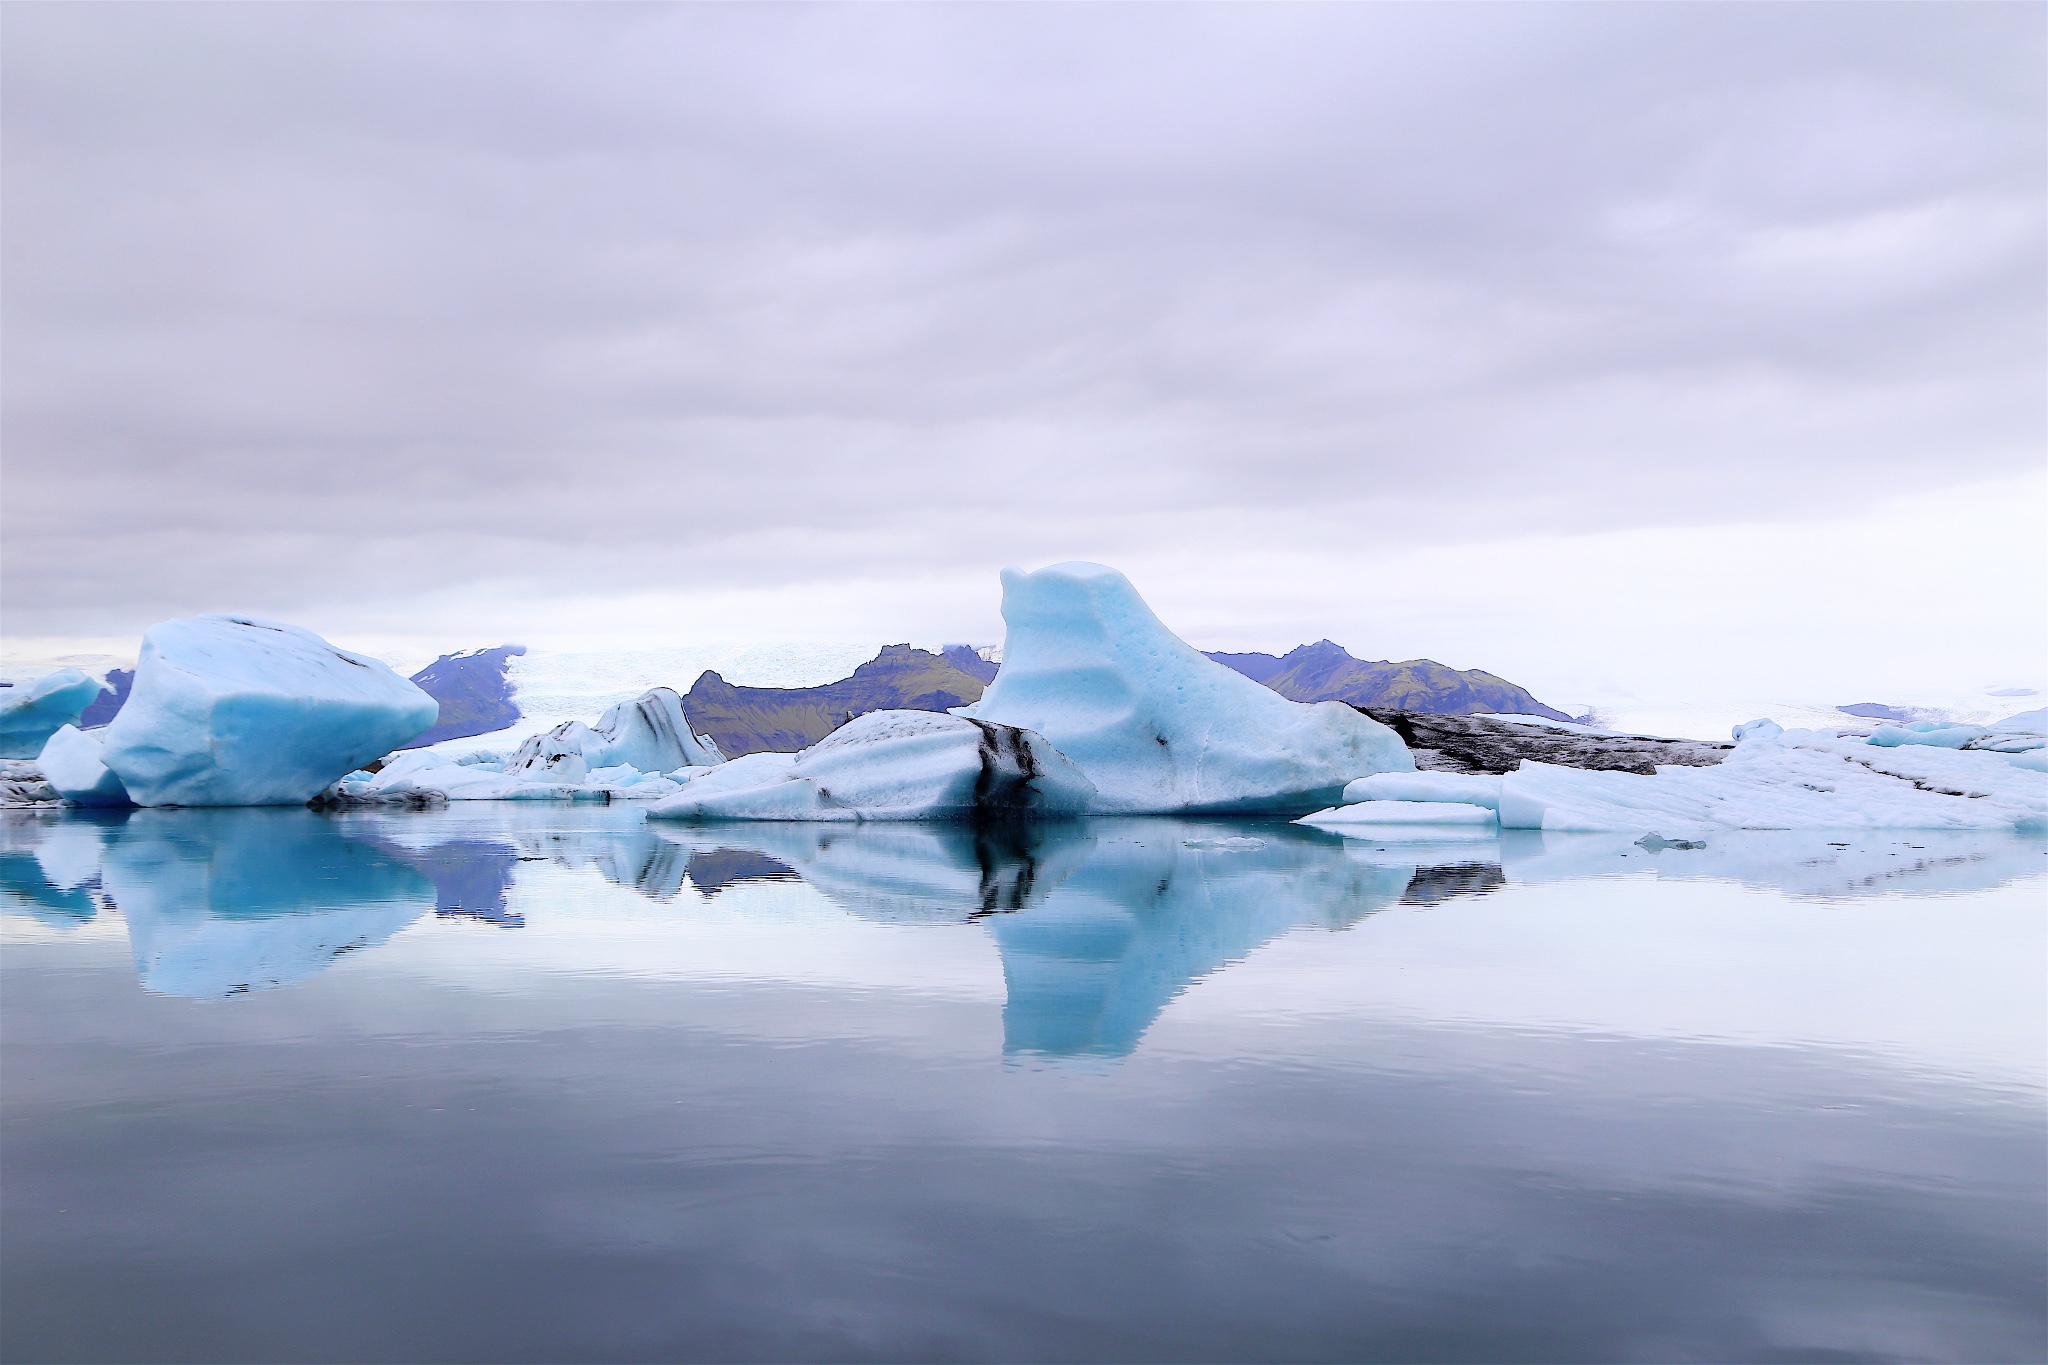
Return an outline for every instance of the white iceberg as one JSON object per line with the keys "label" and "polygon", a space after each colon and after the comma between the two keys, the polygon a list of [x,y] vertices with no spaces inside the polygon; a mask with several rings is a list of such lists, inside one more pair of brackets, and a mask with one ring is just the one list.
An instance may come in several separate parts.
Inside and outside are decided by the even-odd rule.
{"label": "white iceberg", "polygon": [[392,801],[441,798],[451,801],[484,800],[605,800],[606,792],[582,784],[583,769],[578,768],[576,782],[552,781],[499,771],[484,755],[482,762],[451,761],[448,757],[430,750],[408,750],[387,762],[375,775],[352,775],[335,783],[326,795],[348,801]]}
{"label": "white iceberg", "polygon": [[147,631],[129,700],[105,730],[104,761],[139,806],[228,806],[303,804],[341,776],[416,736],[435,722],[439,706],[430,696],[376,659],[340,649],[302,628],[246,617],[215,615],[169,621]]}
{"label": "white iceberg", "polygon": [[1307,812],[1334,803],[1350,780],[1376,772],[1414,769],[1408,749],[1394,732],[1343,703],[1297,704],[1201,654],[1164,627],[1121,573],[1096,563],[1063,563],[1033,573],[1004,569],[1003,613],[1008,627],[1001,670],[980,701],[956,714],[1034,731],[1078,766],[1098,788],[1094,811],[1105,813]]}
{"label": "white iceberg", "polygon": [[1039,735],[1012,726],[923,711],[877,711],[853,720],[799,755],[758,754],[725,763],[649,809],[649,818],[685,820],[933,820],[985,815],[1078,814],[1088,809],[1096,794],[1093,783]]}
{"label": "white iceberg", "polygon": [[1343,789],[1342,802],[1346,804],[1365,802],[1444,802],[1468,804],[1498,810],[1502,778],[1496,775],[1417,771],[1374,774],[1352,782]]}
{"label": "white iceberg", "polygon": [[1347,826],[1379,826],[1444,825],[1484,827],[1490,831],[1496,823],[1496,811],[1485,806],[1449,801],[1370,800],[1315,812],[1296,821],[1300,824],[1341,828]]}
{"label": "white iceberg", "polygon": [[78,669],[65,667],[36,679],[32,682],[0,689],[0,758],[35,758],[51,735],[65,725],[75,725],[88,705],[104,690],[102,684]]}
{"label": "white iceberg", "polygon": [[[504,770],[556,781],[582,782],[591,770],[627,765],[643,774],[663,774],[682,767],[715,766],[726,761],[715,742],[707,736],[694,733],[683,710],[681,697],[672,689],[659,686],[630,701],[620,702],[607,709],[593,727],[573,720],[524,741]],[[574,759],[581,759],[583,771],[575,777]]]}
{"label": "white iceberg", "polygon": [[1728,829],[2016,829],[2048,818],[2048,780],[2011,764],[2007,755],[1921,746],[1887,749],[1819,732],[1794,731],[1773,739],[1746,739],[1722,765],[1704,768],[1664,766],[1653,776],[1565,768],[1527,761],[1501,779],[1500,822],[1504,827],[1553,831],[1660,833],[1668,837]]}
{"label": "white iceberg", "polygon": [[46,781],[66,800],[75,805],[91,807],[125,807],[133,804],[122,781],[105,765],[104,729],[84,731],[68,724],[58,729],[44,745],[38,762]]}

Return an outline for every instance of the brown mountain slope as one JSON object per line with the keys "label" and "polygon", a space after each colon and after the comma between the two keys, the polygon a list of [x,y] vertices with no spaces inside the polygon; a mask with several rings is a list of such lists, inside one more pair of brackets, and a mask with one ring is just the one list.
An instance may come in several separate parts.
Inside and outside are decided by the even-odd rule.
{"label": "brown mountain slope", "polygon": [[1536,700],[1527,690],[1481,670],[1456,670],[1431,660],[1361,661],[1329,640],[1301,646],[1282,656],[1216,653],[1208,656],[1298,702],[1337,700],[1360,706],[1440,714],[1512,713],[1538,715],[1561,721],[1570,717]]}
{"label": "brown mountain slope", "polygon": [[790,689],[735,686],[710,670],[701,675],[682,702],[694,729],[713,738],[727,758],[765,751],[793,752],[810,746],[854,716],[885,709],[945,710],[979,700],[984,685],[942,656],[901,644],[887,647],[845,679],[813,688]]}

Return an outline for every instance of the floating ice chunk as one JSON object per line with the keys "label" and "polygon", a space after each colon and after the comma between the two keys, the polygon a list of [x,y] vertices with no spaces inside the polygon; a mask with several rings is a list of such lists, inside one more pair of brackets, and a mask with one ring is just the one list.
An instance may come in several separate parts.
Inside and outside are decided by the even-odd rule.
{"label": "floating ice chunk", "polygon": [[1442,801],[1370,800],[1322,810],[1300,818],[1296,823],[1331,827],[1354,826],[1495,826],[1496,814],[1493,809],[1480,805]]}
{"label": "floating ice chunk", "polygon": [[1344,788],[1342,801],[1345,805],[1366,802],[1452,802],[1498,809],[1502,778],[1494,775],[1419,771],[1380,773],[1353,781]]}
{"label": "floating ice chunk", "polygon": [[1770,739],[1780,737],[1784,732],[1784,727],[1769,718],[1761,718],[1736,725],[1731,728],[1731,737],[1739,743],[1748,739]]}
{"label": "floating ice chunk", "polygon": [[637,799],[662,798],[679,792],[684,784],[658,774],[643,773],[629,764],[620,764],[591,771],[585,784],[614,798]]}
{"label": "floating ice chunk", "polygon": [[487,800],[605,800],[607,792],[578,783],[530,779],[522,773],[502,773],[487,766],[452,762],[430,750],[406,750],[366,781],[343,781],[334,794],[346,800],[398,801],[403,799],[440,797],[450,801]]}
{"label": "floating ice chunk", "polygon": [[1562,768],[1529,761],[1502,779],[1500,817],[1503,827],[1563,831],[1658,833],[1668,837],[1694,837],[1716,829],[2010,829],[2040,821],[2048,811],[2048,783],[2016,768],[2002,755],[1917,746],[1888,750],[1814,731],[1795,731],[1778,738],[1746,741],[1721,765],[1709,768],[1661,767],[1655,776]]}
{"label": "floating ice chunk", "polygon": [[377,660],[340,649],[302,628],[245,617],[219,615],[167,621],[146,632],[130,700],[105,730],[105,762],[139,805],[228,806],[302,804],[342,775],[417,735],[434,722],[438,706],[427,694]]}
{"label": "floating ice chunk", "polygon": [[714,766],[724,761],[724,756],[710,737],[694,733],[684,713],[680,696],[668,687],[656,687],[633,701],[617,703],[605,711],[593,729],[607,744],[606,757],[611,765],[628,764],[645,773],[660,774],[680,766]]}
{"label": "floating ice chunk", "polygon": [[530,737],[504,766],[505,774],[524,780],[579,785],[587,780],[591,768],[589,752],[604,753],[606,746],[601,737],[580,722],[569,721],[544,734]]}
{"label": "floating ice chunk", "polygon": [[1911,745],[1959,749],[1988,734],[1983,727],[1949,723],[1921,722],[1902,726],[1879,726],[1868,738],[1868,744],[1880,747],[1897,747]]}
{"label": "floating ice chunk", "polygon": [[76,724],[86,707],[103,691],[102,684],[77,668],[63,668],[27,683],[0,690],[0,758],[27,758],[36,756],[50,736],[63,726]]}
{"label": "floating ice chunk", "polygon": [[956,714],[1035,731],[1076,764],[1099,789],[1095,809],[1103,813],[1252,812],[1302,813],[1335,802],[1348,781],[1374,772],[1413,770],[1413,759],[1395,732],[1342,703],[1297,704],[1195,651],[1165,628],[1122,574],[1102,565],[1075,562],[1030,573],[1005,569],[1003,613],[1008,627],[1001,670],[980,701]]}
{"label": "floating ice chunk", "polygon": [[2012,716],[1990,725],[1985,734],[1970,743],[1969,748],[2014,753],[2048,747],[2048,709],[2039,709]]}
{"label": "floating ice chunk", "polygon": [[692,820],[930,820],[989,814],[1076,814],[1087,810],[1096,790],[1078,769],[1040,736],[1014,727],[921,711],[877,711],[855,719],[799,755],[756,754],[728,762],[650,809],[649,818]]}
{"label": "floating ice chunk", "polygon": [[626,764],[644,774],[659,774],[681,767],[716,766],[726,760],[709,736],[694,734],[686,718],[680,696],[670,688],[657,687],[630,701],[615,704],[603,713],[594,727],[572,720],[525,741],[504,768],[534,780],[582,783],[591,771]]}
{"label": "floating ice chunk", "polygon": [[122,782],[105,764],[105,730],[82,731],[71,725],[64,725],[45,743],[39,761],[46,780],[66,800],[76,805],[90,807],[125,807],[133,804]]}
{"label": "floating ice chunk", "polygon": [[1237,852],[1253,852],[1265,847],[1265,842],[1258,838],[1235,836],[1229,837],[1183,840],[1183,848],[1199,851]]}

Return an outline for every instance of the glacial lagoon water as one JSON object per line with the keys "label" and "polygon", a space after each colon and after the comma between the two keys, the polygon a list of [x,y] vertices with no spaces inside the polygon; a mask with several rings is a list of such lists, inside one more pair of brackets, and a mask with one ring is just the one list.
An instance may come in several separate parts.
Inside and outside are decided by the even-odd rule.
{"label": "glacial lagoon water", "polygon": [[1270,821],[1093,820],[1010,830],[868,826],[655,827],[631,808],[475,803],[415,814],[203,809],[4,816],[2,1355],[13,1361],[2040,1361],[2048,1271],[2044,845],[2009,836],[1755,834],[1652,852],[1620,838],[1525,834],[1417,842],[1351,840]]}

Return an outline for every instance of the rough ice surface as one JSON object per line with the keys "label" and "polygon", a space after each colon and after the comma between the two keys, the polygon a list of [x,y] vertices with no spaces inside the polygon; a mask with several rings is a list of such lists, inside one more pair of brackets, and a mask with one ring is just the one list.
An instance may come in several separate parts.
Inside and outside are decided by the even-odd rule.
{"label": "rough ice surface", "polygon": [[1762,739],[1776,738],[1784,734],[1784,727],[1770,718],[1760,718],[1731,727],[1731,737],[1738,742],[1753,738]]}
{"label": "rough ice surface", "polygon": [[658,686],[635,699],[613,704],[592,727],[579,721],[567,721],[544,734],[532,736],[520,746],[504,770],[534,780],[583,784],[591,771],[625,765],[643,774],[662,774],[685,766],[715,766],[725,759],[711,738],[694,733],[684,712],[681,698],[673,689]]}
{"label": "rough ice surface", "polygon": [[104,763],[104,730],[82,731],[74,726],[67,725],[60,728],[44,745],[38,762],[46,781],[67,801],[79,806],[98,807],[124,807],[133,804],[122,782]]}
{"label": "rough ice surface", "polygon": [[428,750],[410,750],[391,760],[376,774],[358,778],[353,775],[338,782],[328,795],[350,801],[389,801],[410,798],[439,798],[449,800],[603,800],[606,793],[583,785],[580,765],[576,782],[546,780],[502,772],[489,763],[465,764]]}
{"label": "rough ice surface", "polygon": [[957,714],[1035,731],[1075,763],[1099,791],[1093,810],[1102,813],[1306,812],[1335,803],[1348,781],[1376,772],[1414,769],[1407,748],[1393,731],[1340,702],[1296,703],[1202,655],[1166,629],[1122,574],[1098,564],[1072,562],[1029,573],[1005,569],[1003,612],[1008,627],[1001,670],[980,701]]}
{"label": "rough ice surface", "polygon": [[0,689],[0,758],[29,758],[38,755],[47,739],[63,726],[77,724],[83,711],[102,693],[102,684],[77,668],[66,667],[47,674],[31,682]]}
{"label": "rough ice surface", "polygon": [[2048,708],[2040,708],[2016,714],[1991,724],[1986,728],[1995,734],[2018,733],[2036,735],[2048,734]]}
{"label": "rough ice surface", "polygon": [[1677,836],[1726,829],[2010,829],[2038,824],[2048,815],[2048,780],[2013,765],[2005,755],[1919,746],[1889,750],[1820,732],[1794,731],[1776,739],[1749,739],[1722,764],[1711,768],[1662,767],[1654,777],[1563,768],[1529,761],[1502,779],[1499,813],[1503,827],[1584,832],[1629,831]]}
{"label": "rough ice surface", "polygon": [[1500,797],[1501,777],[1491,775],[1417,771],[1412,773],[1382,773],[1359,779],[1347,785],[1341,795],[1344,804],[1366,802],[1456,802],[1497,809]]}
{"label": "rough ice surface", "polygon": [[135,682],[127,704],[105,730],[105,761],[138,805],[225,806],[303,804],[340,776],[395,748],[434,723],[438,707],[431,697],[376,659],[340,649],[302,628],[247,617],[216,615],[162,622],[145,634]]}
{"label": "rough ice surface", "polygon": [[1324,826],[1384,826],[1433,825],[1482,826],[1490,830],[1496,823],[1496,811],[1486,806],[1450,801],[1368,800],[1361,802],[1322,810],[1300,818],[1296,823]]}
{"label": "rough ice surface", "polygon": [[1012,726],[923,711],[877,711],[853,720],[799,755],[757,754],[732,761],[690,782],[681,792],[649,808],[649,818],[680,820],[936,820],[988,815],[1060,815],[1086,812],[1095,797],[1095,788],[1074,764],[1036,734]]}

